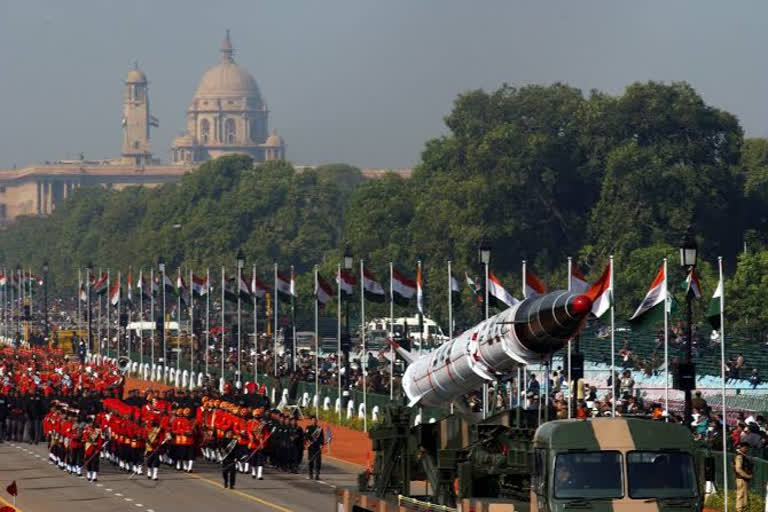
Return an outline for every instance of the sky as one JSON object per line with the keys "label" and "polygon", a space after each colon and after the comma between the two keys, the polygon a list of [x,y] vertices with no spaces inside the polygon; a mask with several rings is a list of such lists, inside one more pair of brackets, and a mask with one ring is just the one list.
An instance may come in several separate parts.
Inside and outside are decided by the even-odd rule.
{"label": "sky", "polygon": [[218,50],[226,29],[231,29],[236,61],[254,75],[270,111],[270,123],[286,140],[288,159],[299,165],[344,162],[363,167],[410,167],[417,164],[426,141],[447,133],[443,121],[458,93],[475,89],[494,90],[505,82],[513,85],[564,82],[587,91],[594,88],[618,95],[630,83],[649,80],[690,82],[708,103],[736,114],[748,136],[768,136],[768,102],[762,100],[768,88],[768,67],[762,61],[768,41],[768,1],[674,0],[625,1],[621,0],[272,0],[0,0],[0,168],[21,167],[54,159],[116,157],[120,152],[123,79],[136,59],[149,78],[151,107],[161,126],[152,132],[152,152],[166,161],[172,138],[183,131],[185,111],[204,71],[218,62]]}

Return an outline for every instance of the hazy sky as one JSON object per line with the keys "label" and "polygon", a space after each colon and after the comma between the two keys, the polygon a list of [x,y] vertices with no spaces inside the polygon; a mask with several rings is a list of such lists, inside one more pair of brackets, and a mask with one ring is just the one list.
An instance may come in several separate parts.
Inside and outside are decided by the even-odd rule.
{"label": "hazy sky", "polygon": [[768,67],[764,63],[767,39],[768,1],[674,0],[670,1],[491,0],[241,0],[0,0],[0,169],[78,155],[82,150],[88,159],[115,156],[120,152],[122,80],[136,58],[150,80],[151,107],[161,126],[152,133],[153,152],[166,161],[171,140],[183,129],[185,111],[203,72],[217,63],[219,46],[226,28],[231,28],[237,59],[256,79],[271,112],[270,122],[286,139],[289,160],[299,163],[347,162],[363,167],[408,167],[418,162],[425,141],[446,131],[442,121],[458,92],[476,88],[494,89],[505,81],[516,85],[562,81],[585,90],[595,88],[617,93],[634,80],[688,80],[708,102],[737,114],[749,136],[768,135]]}

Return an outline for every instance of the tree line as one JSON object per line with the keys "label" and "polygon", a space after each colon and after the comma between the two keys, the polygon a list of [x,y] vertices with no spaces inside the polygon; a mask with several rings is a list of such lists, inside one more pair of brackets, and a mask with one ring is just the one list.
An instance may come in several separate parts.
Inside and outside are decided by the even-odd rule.
{"label": "tree line", "polygon": [[[699,270],[706,296],[716,287],[716,258],[723,255],[726,261],[728,314],[732,322],[756,326],[768,319],[762,300],[768,291],[768,251],[765,247],[768,222],[768,141],[746,138],[736,116],[706,103],[688,83],[634,83],[616,96],[593,90],[586,93],[562,83],[470,91],[459,95],[445,121],[447,133],[428,141],[410,179],[393,174],[367,181],[356,167],[337,163],[299,172],[288,162],[268,162],[256,166],[245,156],[224,157],[205,163],[177,183],[154,188],[131,187],[120,191],[82,187],[50,216],[21,218],[0,235],[0,265],[13,269],[18,263],[38,269],[46,259],[50,262],[52,287],[62,294],[74,293],[77,267],[88,264],[116,269],[150,269],[162,257],[175,274],[175,268],[233,267],[238,248],[245,254],[247,274],[254,263],[266,281],[275,261],[285,270],[295,265],[302,309],[311,311],[312,269],[316,263],[329,281],[346,247],[370,268],[387,284],[389,261],[413,276],[419,259],[423,262],[427,311],[445,326],[447,319],[447,261],[452,260],[458,278],[481,276],[476,247],[482,238],[492,246],[491,268],[511,293],[519,295],[522,260],[553,289],[566,287],[568,255],[591,280],[599,276],[612,253],[615,258],[615,282],[618,316],[628,317],[647,289],[664,256],[670,258],[670,270],[678,267],[678,243],[689,224],[694,228],[700,249]],[[468,290],[457,309],[458,325],[475,323],[482,313]],[[384,314],[389,306],[371,305],[369,315]],[[683,281],[683,270],[673,270],[670,279]]]}

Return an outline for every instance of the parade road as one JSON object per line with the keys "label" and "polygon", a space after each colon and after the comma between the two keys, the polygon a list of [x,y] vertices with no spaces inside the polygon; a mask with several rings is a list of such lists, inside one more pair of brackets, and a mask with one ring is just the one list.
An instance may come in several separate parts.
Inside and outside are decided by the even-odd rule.
{"label": "parade road", "polygon": [[187,474],[162,466],[159,481],[150,481],[144,476],[133,476],[120,472],[112,465],[102,460],[98,483],[90,483],[60,470],[49,462],[45,443],[34,446],[24,443],[6,443],[0,445],[0,507],[12,504],[12,497],[4,490],[14,479],[19,487],[16,508],[19,512],[116,512],[121,511],[146,512],[199,511],[212,512],[250,510],[259,512],[322,511],[335,511],[334,491],[336,487],[351,487],[356,485],[356,474],[361,469],[346,462],[325,457],[320,481],[308,480],[305,473],[296,474],[284,473],[265,468],[264,480],[256,480],[247,475],[238,474],[235,490],[224,489],[219,466],[208,463],[197,464],[194,473]]}

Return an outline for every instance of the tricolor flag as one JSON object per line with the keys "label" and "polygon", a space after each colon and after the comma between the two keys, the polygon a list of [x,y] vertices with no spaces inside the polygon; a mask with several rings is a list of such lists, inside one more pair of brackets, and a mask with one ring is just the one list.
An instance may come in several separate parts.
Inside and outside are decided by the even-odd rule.
{"label": "tricolor flag", "polygon": [[279,297],[285,300],[290,299],[293,294],[295,288],[292,284],[292,278],[278,271],[276,285],[277,283],[277,292]]}
{"label": "tricolor flag", "polygon": [[236,292],[235,287],[235,278],[229,278],[225,280],[225,285],[224,294],[225,300],[232,302],[237,302],[238,298],[237,290]]}
{"label": "tricolor flag", "polygon": [[99,295],[104,295],[107,291],[107,273],[102,273],[100,278],[93,284],[93,292]]}
{"label": "tricolor flag", "polygon": [[79,297],[81,302],[87,302],[87,294],[85,282],[80,284]]}
{"label": "tricolor flag", "polygon": [[403,306],[407,306],[412,298],[416,295],[417,285],[415,280],[398,271],[397,269],[393,268],[392,273],[392,299],[394,303]]}
{"label": "tricolor flag", "polygon": [[269,289],[269,287],[257,277],[258,276],[254,273],[251,280],[251,292],[254,298],[258,299],[265,297],[266,293]]}
{"label": "tricolor flag", "polygon": [[131,304],[133,299],[132,292],[132,273],[129,269],[126,282],[127,282],[127,304]]}
{"label": "tricolor flag", "polygon": [[526,269],[525,272],[525,298],[529,298],[533,297],[547,293],[547,288],[545,284],[534,274]]}
{"label": "tricolor flag", "polygon": [[664,303],[667,298],[667,286],[666,277],[663,264],[651,285],[644,299],[630,319],[632,321],[637,319],[659,304]]}
{"label": "tricolor flag", "polygon": [[500,309],[505,309],[513,306],[520,302],[519,300],[512,296],[503,286],[498,278],[493,273],[489,272],[488,285],[489,283],[489,304]]}
{"label": "tricolor flag", "polygon": [[330,283],[324,280],[318,272],[316,275],[316,280],[315,295],[316,299],[320,305],[325,305],[332,300],[334,295],[334,291]]}
{"label": "tricolor flag", "polygon": [[363,272],[363,289],[365,296],[365,298],[372,302],[379,302],[377,303],[385,302],[385,293],[383,288],[374,275],[367,267],[364,267]]}
{"label": "tricolor flag", "polygon": [[459,282],[455,275],[451,274],[450,277],[450,291],[452,298],[452,303],[454,306],[459,303],[460,303],[460,299],[461,291]]}
{"label": "tricolor flag", "polygon": [[721,327],[721,306],[723,298],[724,284],[722,280],[720,280],[709,304],[707,316],[710,323],[714,329],[719,331]]}
{"label": "tricolor flag", "polygon": [[114,308],[118,305],[120,301],[120,282],[119,278],[115,279],[110,288],[109,295],[109,302]]}
{"label": "tricolor flag", "polygon": [[422,268],[420,262],[417,268],[417,276],[416,280],[417,288],[417,308],[420,314],[424,315],[424,304],[423,283]]}
{"label": "tricolor flag", "polygon": [[249,288],[248,284],[241,272],[238,290],[239,295],[241,300],[249,302],[252,302],[251,291]]}
{"label": "tricolor flag", "polygon": [[571,270],[570,291],[577,294],[585,294],[590,287],[584,276],[580,271],[575,263],[571,263]]}
{"label": "tricolor flag", "polygon": [[475,296],[478,302],[483,302],[483,292],[482,287],[465,272],[465,276],[466,282],[470,290]]}
{"label": "tricolor flag", "polygon": [[697,299],[701,299],[701,289],[699,280],[698,276],[695,272],[695,268],[691,268],[686,278],[686,295],[692,294],[693,298]]}
{"label": "tricolor flag", "polygon": [[180,271],[177,275],[175,292],[181,301],[182,304],[186,304],[187,286]]}
{"label": "tricolor flag", "polygon": [[7,284],[7,276],[4,274],[0,274],[0,287],[5,287]]}
{"label": "tricolor flag", "polygon": [[349,296],[353,295],[355,290],[356,284],[356,279],[355,275],[348,271],[341,268],[340,275],[336,275],[336,282],[340,289],[343,296]]}
{"label": "tricolor flag", "polygon": [[[611,280],[612,272],[611,265],[609,262],[599,280],[594,283],[584,292],[580,292],[588,296],[592,301],[592,312],[597,318],[601,317],[604,313],[610,309],[613,299],[613,288]],[[572,287],[573,289],[573,280]]]}
{"label": "tricolor flag", "polygon": [[209,290],[209,286],[206,278],[202,278],[194,275],[192,277],[192,291],[194,296],[201,297],[207,294]]}
{"label": "tricolor flag", "polygon": [[173,283],[170,277],[165,273],[163,273],[163,280],[164,286],[166,293],[171,293],[171,294],[175,293],[175,288]]}

